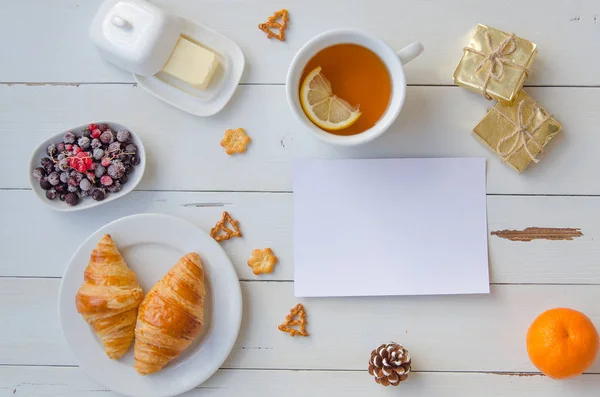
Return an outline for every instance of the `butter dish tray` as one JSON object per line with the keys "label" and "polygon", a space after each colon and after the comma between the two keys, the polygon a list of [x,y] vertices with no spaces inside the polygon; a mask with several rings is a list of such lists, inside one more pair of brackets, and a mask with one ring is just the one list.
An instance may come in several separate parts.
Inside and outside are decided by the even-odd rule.
{"label": "butter dish tray", "polygon": [[199,116],[211,116],[222,110],[232,97],[241,79],[245,65],[244,55],[238,45],[223,35],[204,25],[185,17],[179,16],[145,0],[105,0],[100,6],[90,26],[90,37],[102,58],[132,73],[138,85],[158,98],[186,112]]}
{"label": "butter dish tray", "polygon": [[216,114],[224,108],[232,97],[240,81],[245,65],[245,58],[239,46],[228,38],[206,26],[186,18],[180,17],[182,30],[180,35],[205,45],[216,53],[220,63],[211,83],[207,90],[198,90],[161,71],[154,75],[146,75],[134,74],[135,81],[145,90],[173,106],[193,115],[206,117]]}

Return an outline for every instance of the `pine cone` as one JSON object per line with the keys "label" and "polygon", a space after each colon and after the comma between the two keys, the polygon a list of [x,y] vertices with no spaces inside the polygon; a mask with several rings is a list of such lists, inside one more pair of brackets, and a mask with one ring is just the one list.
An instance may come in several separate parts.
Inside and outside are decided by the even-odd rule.
{"label": "pine cone", "polygon": [[389,344],[383,344],[371,352],[368,371],[370,375],[374,376],[376,382],[382,385],[387,386],[391,385],[396,386],[407,378],[411,370],[411,357],[408,351],[401,345],[393,342]]}

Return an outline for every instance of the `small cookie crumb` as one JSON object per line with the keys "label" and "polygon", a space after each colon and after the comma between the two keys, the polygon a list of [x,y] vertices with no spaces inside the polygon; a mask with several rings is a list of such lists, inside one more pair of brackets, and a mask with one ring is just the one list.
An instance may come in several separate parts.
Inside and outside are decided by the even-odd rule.
{"label": "small cookie crumb", "polygon": [[236,153],[242,153],[246,151],[247,145],[251,142],[251,138],[248,136],[243,128],[238,128],[236,129],[229,129],[225,131],[224,137],[219,144],[224,148],[225,148],[225,152],[229,155]]}
{"label": "small cookie crumb", "polygon": [[278,260],[269,247],[264,249],[257,249],[253,250],[252,254],[248,262],[248,266],[252,267],[254,275],[257,275],[267,273],[272,273],[274,267]]}
{"label": "small cookie crumb", "polygon": [[[286,321],[277,327],[280,331],[287,332],[293,337],[297,335],[305,337],[310,336],[306,329],[306,313],[304,308],[302,304],[298,304],[293,308],[291,309],[289,314],[286,317]],[[290,327],[299,326],[299,329],[292,328]],[[297,317],[297,319],[293,318]]]}
{"label": "small cookie crumb", "polygon": [[[239,221],[233,219],[227,211],[223,212],[221,220],[211,229],[210,236],[214,238],[218,242],[229,239],[232,237],[242,237],[242,233],[239,228]],[[232,229],[227,226],[227,222],[231,225]]]}

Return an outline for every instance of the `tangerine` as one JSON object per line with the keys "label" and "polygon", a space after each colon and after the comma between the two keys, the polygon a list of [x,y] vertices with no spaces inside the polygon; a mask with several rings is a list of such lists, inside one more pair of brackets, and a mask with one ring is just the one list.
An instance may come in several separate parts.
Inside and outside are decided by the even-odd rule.
{"label": "tangerine", "polygon": [[589,318],[584,314],[576,310],[565,308],[555,308],[540,314],[531,325],[527,334],[527,349],[530,360],[544,374],[554,379],[563,379],[573,377],[581,374],[591,366],[597,355],[600,344],[598,332]]}

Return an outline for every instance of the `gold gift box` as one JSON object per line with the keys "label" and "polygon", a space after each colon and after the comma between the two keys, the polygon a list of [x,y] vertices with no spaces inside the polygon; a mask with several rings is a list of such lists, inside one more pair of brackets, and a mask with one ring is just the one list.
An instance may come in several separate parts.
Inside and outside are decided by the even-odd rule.
{"label": "gold gift box", "polygon": [[480,94],[489,99],[494,99],[507,104],[512,104],[521,89],[528,74],[528,70],[534,59],[537,52],[537,46],[532,42],[484,25],[479,24],[471,38],[468,45],[454,74],[454,82],[458,85]]}
{"label": "gold gift box", "polygon": [[518,94],[514,104],[509,106],[498,103],[492,108],[473,130],[473,135],[483,144],[495,152],[514,169],[520,173],[533,161],[538,162],[536,157],[561,129],[561,125],[530,97],[525,91],[521,90]]}

